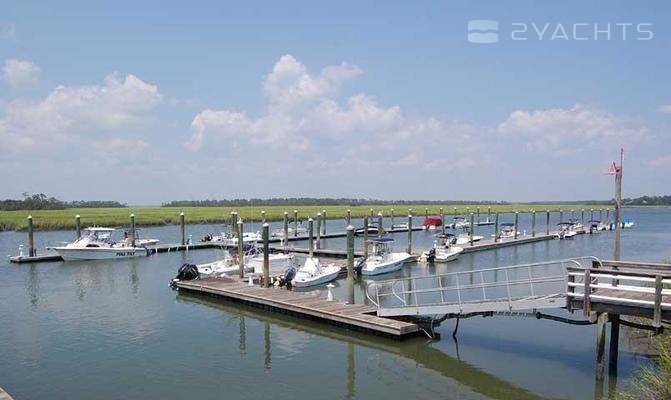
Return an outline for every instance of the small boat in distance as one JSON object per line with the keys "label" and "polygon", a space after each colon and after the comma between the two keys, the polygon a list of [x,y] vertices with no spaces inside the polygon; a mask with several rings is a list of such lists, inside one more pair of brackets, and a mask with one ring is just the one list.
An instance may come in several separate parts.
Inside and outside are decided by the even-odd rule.
{"label": "small boat in distance", "polygon": [[370,253],[360,265],[362,275],[378,275],[396,271],[401,269],[405,262],[413,258],[413,256],[405,252],[393,252],[392,245],[394,241],[391,237],[383,237],[369,240]]}
{"label": "small boat in distance", "polygon": [[98,260],[139,257],[148,255],[147,249],[143,247],[134,246],[125,243],[122,237],[120,242],[115,241],[114,233],[118,230],[114,228],[90,227],[83,230],[80,238],[64,246],[52,247],[65,261],[84,260]]}
{"label": "small boat in distance", "polygon": [[[206,235],[200,242],[209,242],[222,245],[223,246],[238,246],[238,239],[237,234],[230,232],[221,232],[221,234],[217,236],[213,236],[210,234]],[[251,245],[263,240],[259,232],[243,232],[243,244],[247,244]]]}
{"label": "small boat in distance", "polygon": [[[290,237],[293,236],[300,236],[305,235],[307,234],[307,230],[304,226],[299,226],[295,229],[295,231],[293,227],[288,227],[287,232]],[[271,233],[272,238],[273,237],[280,238],[284,238],[284,230],[282,229],[278,229]]]}
{"label": "small boat in distance", "polygon": [[480,220],[476,222],[475,223],[476,226],[489,226],[494,225],[495,222],[490,220],[490,218],[488,217],[484,220]]}
{"label": "small boat in distance", "polygon": [[396,223],[391,225],[391,229],[394,230],[407,230],[408,228],[408,223]]}
{"label": "small boat in distance", "polygon": [[434,243],[434,247],[427,251],[423,252],[420,258],[421,261],[434,262],[449,262],[457,259],[460,253],[462,253],[464,248],[452,245],[451,240],[454,239],[454,235],[443,234],[436,235],[437,239]]}
{"label": "small boat in distance", "polygon": [[[367,230],[369,235],[372,234],[377,234],[379,233],[379,229],[376,223],[373,223],[368,225],[368,229]],[[363,227],[359,228],[354,229],[354,235],[357,236],[361,236],[365,234],[366,229]]]}
{"label": "small boat in distance", "polygon": [[559,239],[568,239],[572,238],[579,233],[573,228],[573,224],[570,222],[561,222],[557,224],[558,228],[557,232],[554,236]]}
{"label": "small boat in distance", "polygon": [[500,229],[499,238],[503,239],[506,238],[513,238],[516,236],[520,236],[520,232],[516,230],[518,229],[514,223],[503,223],[501,224],[500,225]]}
{"label": "small boat in distance", "polygon": [[448,228],[455,229],[465,228],[470,226],[470,222],[465,219],[467,218],[459,216],[455,216],[452,223],[450,224],[445,225],[447,229]]}
{"label": "small boat in distance", "polygon": [[609,227],[604,223],[599,220],[591,220],[589,221],[588,222],[589,232],[592,233],[602,231],[606,231]]}
{"label": "small boat in distance", "polygon": [[325,265],[321,265],[318,258],[312,257],[307,257],[303,266],[296,271],[295,277],[291,281],[292,285],[298,288],[313,286],[324,284],[336,279],[341,269],[340,267],[333,263]]}

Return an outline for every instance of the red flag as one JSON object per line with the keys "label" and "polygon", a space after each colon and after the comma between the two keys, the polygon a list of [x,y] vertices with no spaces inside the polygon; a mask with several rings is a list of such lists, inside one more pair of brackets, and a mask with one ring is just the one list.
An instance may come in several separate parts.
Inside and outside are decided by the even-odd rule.
{"label": "red flag", "polygon": [[618,174],[616,173],[620,172],[620,168],[614,163],[616,162],[612,162],[612,163],[608,172],[608,174],[613,175]]}

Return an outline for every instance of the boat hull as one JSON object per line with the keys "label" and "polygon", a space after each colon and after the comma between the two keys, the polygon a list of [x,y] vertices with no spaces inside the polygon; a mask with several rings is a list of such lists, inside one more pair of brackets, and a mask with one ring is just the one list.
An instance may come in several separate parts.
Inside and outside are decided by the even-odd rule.
{"label": "boat hull", "polygon": [[320,285],[327,283],[337,278],[340,272],[340,268],[334,268],[331,272],[315,277],[306,278],[302,278],[298,277],[291,281],[294,287],[301,288]]}
{"label": "boat hull", "polygon": [[93,260],[103,260],[142,257],[147,256],[147,250],[143,248],[93,248],[77,248],[57,247],[53,249],[62,257],[64,261]]}
{"label": "boat hull", "polygon": [[379,263],[368,261],[361,271],[362,275],[371,276],[377,275],[384,274],[397,271],[401,269],[406,261],[407,261],[413,256],[400,254],[394,257],[394,259],[384,262]]}

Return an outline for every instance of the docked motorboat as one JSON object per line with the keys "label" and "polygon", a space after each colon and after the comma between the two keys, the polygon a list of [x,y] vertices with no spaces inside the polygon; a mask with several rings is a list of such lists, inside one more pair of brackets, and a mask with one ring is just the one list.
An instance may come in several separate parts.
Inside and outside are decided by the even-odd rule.
{"label": "docked motorboat", "polygon": [[516,230],[518,229],[514,223],[503,223],[501,224],[500,225],[500,229],[499,238],[503,239],[506,238],[515,238],[516,236],[520,236],[520,232]]}
{"label": "docked motorboat", "polygon": [[561,222],[557,224],[558,226],[558,230],[556,234],[554,236],[559,239],[568,239],[572,238],[579,233],[573,229],[573,224],[570,222]]}
{"label": "docked motorboat", "polygon": [[[135,238],[135,245],[138,247],[152,246],[159,243],[159,239],[149,238],[145,238],[141,233],[141,229],[136,229]],[[124,243],[129,246],[132,244],[129,236],[127,231],[124,231]]]}
{"label": "docked motorboat", "polygon": [[405,262],[413,258],[413,256],[405,252],[393,252],[392,246],[394,239],[387,237],[372,239],[368,242],[370,247],[369,254],[360,265],[362,275],[377,275],[396,271],[401,269]]}
{"label": "docked motorboat", "polygon": [[448,228],[457,229],[461,229],[465,228],[470,227],[470,222],[465,219],[467,218],[458,216],[453,218],[453,222],[451,224],[447,224],[446,227]]}
{"label": "docked motorboat", "polygon": [[[367,231],[369,235],[372,234],[377,234],[379,233],[379,229],[376,224],[371,224],[367,226]],[[360,228],[355,229],[354,234],[356,236],[361,236],[365,234],[366,228],[362,227]]]}
{"label": "docked motorboat", "polygon": [[570,218],[569,221],[571,225],[571,229],[577,233],[580,234],[586,233],[583,225],[578,218]]}
{"label": "docked motorboat", "polygon": [[324,284],[336,279],[341,269],[338,265],[332,263],[324,265],[321,264],[318,258],[312,257],[307,257],[303,266],[297,270],[295,276],[291,282],[293,286],[300,288]]}
{"label": "docked motorboat", "polygon": [[[306,228],[302,226],[298,226],[295,230],[293,227],[288,227],[287,232],[289,237],[294,236],[303,236],[307,234],[307,230]],[[283,229],[279,229],[272,232],[271,236],[273,237],[280,238],[284,238],[284,231]]]}
{"label": "docked motorboat", "polygon": [[[282,272],[295,265],[295,259],[293,254],[277,253],[272,253],[268,255],[269,263],[269,269],[271,274],[274,274]],[[245,257],[245,267],[250,269],[256,274],[263,274],[263,267],[264,255],[262,250],[258,248],[254,248],[250,254]]]}
{"label": "docked motorboat", "polygon": [[426,217],[422,224],[422,228],[425,230],[434,230],[438,227],[441,227],[443,223],[441,217],[437,216],[428,216],[430,217]]}
{"label": "docked motorboat", "polygon": [[406,223],[396,223],[391,225],[391,229],[394,230],[408,230],[408,224]]}
{"label": "docked motorboat", "polygon": [[[228,251],[225,251],[223,258],[210,263],[200,264],[196,265],[200,276],[205,277],[220,277],[224,275],[237,273],[239,270],[239,265],[236,257],[232,257]],[[245,272],[249,272],[253,269],[247,265],[245,265]]]}
{"label": "docked motorboat", "polygon": [[[230,232],[221,232],[221,234],[217,236],[208,235],[201,239],[202,242],[209,242],[222,245],[223,246],[238,246],[238,235],[234,233]],[[258,232],[243,232],[243,244],[247,244],[251,245],[256,243],[262,240],[262,235]]]}
{"label": "docked motorboat", "polygon": [[115,241],[115,233],[117,229],[112,228],[92,227],[83,230],[80,238],[64,246],[52,247],[65,261],[80,260],[95,260],[125,258],[139,257],[148,255],[148,250],[143,247],[135,246],[125,243],[123,237],[119,243]]}
{"label": "docked motorboat", "polygon": [[589,221],[588,222],[588,228],[590,233],[593,233],[601,231],[606,231],[609,227],[604,223],[599,220],[591,220]]}
{"label": "docked motorboat", "polygon": [[484,220],[480,220],[476,222],[475,223],[476,226],[489,226],[494,225],[495,222],[490,220],[490,218],[489,217]]}
{"label": "docked motorboat", "polygon": [[[621,228],[631,228],[634,226],[634,222],[627,218],[626,218],[622,220],[620,224]],[[609,229],[614,230],[615,230],[616,226],[615,222],[610,222],[609,225]]]}
{"label": "docked motorboat", "polygon": [[436,235],[437,239],[434,243],[434,247],[427,251],[423,252],[420,258],[421,261],[434,262],[449,262],[457,259],[460,253],[462,253],[464,249],[461,247],[455,246],[451,244],[450,239],[455,238],[447,235],[438,234],[440,235]]}

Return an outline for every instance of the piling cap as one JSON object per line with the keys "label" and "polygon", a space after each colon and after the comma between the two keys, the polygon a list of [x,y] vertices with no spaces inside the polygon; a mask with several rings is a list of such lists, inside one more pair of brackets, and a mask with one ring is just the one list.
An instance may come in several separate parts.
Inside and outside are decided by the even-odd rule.
{"label": "piling cap", "polygon": [[319,216],[323,215],[322,214],[321,212],[316,214]]}
{"label": "piling cap", "polygon": [[382,213],[380,212],[378,212],[378,216],[381,217],[382,215]]}
{"label": "piling cap", "polygon": [[30,215],[26,218],[28,219],[32,219],[32,216]]}
{"label": "piling cap", "polygon": [[284,211],[284,215],[288,215],[288,212],[286,211]]}
{"label": "piling cap", "polygon": [[180,212],[180,216],[184,216],[185,215],[184,212]]}
{"label": "piling cap", "polygon": [[269,225],[267,222],[262,225],[262,226],[264,229],[269,227]]}
{"label": "piling cap", "polygon": [[80,218],[80,215],[78,214],[74,217],[76,218]]}
{"label": "piling cap", "polygon": [[313,220],[310,216],[310,218],[308,218],[308,222],[313,222]]}
{"label": "piling cap", "polygon": [[243,223],[243,221],[241,217],[237,222],[237,225],[242,225]]}
{"label": "piling cap", "polygon": [[351,225],[348,225],[346,229],[348,231],[353,231],[354,229],[355,228]]}
{"label": "piling cap", "polygon": [[326,211],[324,208],[322,211],[325,215]]}
{"label": "piling cap", "polygon": [[130,216],[132,218],[136,217],[135,216],[134,213],[131,213]]}

